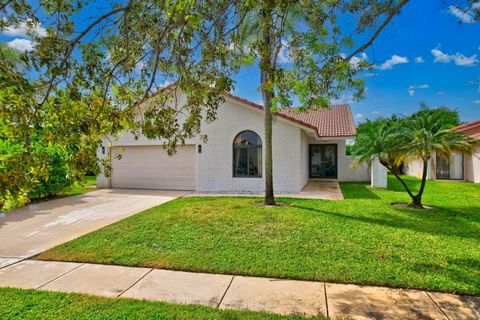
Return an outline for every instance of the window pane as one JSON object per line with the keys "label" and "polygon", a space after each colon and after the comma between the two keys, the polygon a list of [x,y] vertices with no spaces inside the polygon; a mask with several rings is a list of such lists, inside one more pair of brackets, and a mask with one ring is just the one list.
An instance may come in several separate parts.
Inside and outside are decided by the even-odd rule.
{"label": "window pane", "polygon": [[261,141],[260,138],[255,132],[251,131],[245,131],[241,133],[235,138],[234,144],[237,145],[251,145],[255,146],[257,145],[261,145]]}
{"label": "window pane", "polygon": [[248,165],[247,160],[248,162],[247,151],[249,151],[245,148],[234,148],[233,153],[234,172],[234,176],[247,176],[248,174]]}
{"label": "window pane", "polygon": [[260,148],[253,148],[249,150],[249,174],[252,176],[262,176],[262,149]]}
{"label": "window pane", "polygon": [[463,179],[463,154],[460,152],[453,152],[451,156],[451,160],[449,165],[450,177],[448,178],[459,180]]}

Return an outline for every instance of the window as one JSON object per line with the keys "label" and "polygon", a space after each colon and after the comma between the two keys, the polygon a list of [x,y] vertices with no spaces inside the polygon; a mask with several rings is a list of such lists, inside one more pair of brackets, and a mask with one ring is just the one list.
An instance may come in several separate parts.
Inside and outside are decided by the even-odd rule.
{"label": "window", "polygon": [[254,131],[243,131],[236,136],[233,143],[233,177],[262,177],[262,143],[260,138]]}

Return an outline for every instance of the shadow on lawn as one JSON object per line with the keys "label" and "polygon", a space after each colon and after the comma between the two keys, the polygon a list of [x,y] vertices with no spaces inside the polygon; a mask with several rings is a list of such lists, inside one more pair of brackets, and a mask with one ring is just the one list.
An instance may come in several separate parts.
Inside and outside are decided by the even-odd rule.
{"label": "shadow on lawn", "polygon": [[341,190],[345,199],[380,199],[380,197],[373,192],[372,191],[368,185],[364,183],[350,183],[346,184],[341,184]]}
{"label": "shadow on lawn", "polygon": [[470,292],[476,295],[480,294],[480,277],[478,277],[478,272],[480,265],[480,261],[473,259],[450,259],[441,264],[431,263],[415,263],[411,264],[411,270],[417,273],[424,273],[425,270],[430,270],[434,274],[438,275],[439,278],[444,278],[453,281],[463,287],[457,289],[463,292]]}
{"label": "shadow on lawn", "polygon": [[[397,213],[403,213],[403,216],[398,214],[385,212],[372,212],[367,215],[363,212],[359,212],[348,214],[323,210],[317,207],[313,208],[308,206],[295,204],[294,207],[312,212],[334,216],[345,219],[354,220],[359,222],[384,226],[388,227],[405,229],[437,236],[455,236],[474,239],[480,241],[480,228],[478,224],[480,220],[473,212],[480,212],[480,208],[472,207],[470,213],[455,210],[440,208],[437,207],[436,210],[421,210],[392,208]],[[449,219],[455,219],[455,227],[450,223]]]}

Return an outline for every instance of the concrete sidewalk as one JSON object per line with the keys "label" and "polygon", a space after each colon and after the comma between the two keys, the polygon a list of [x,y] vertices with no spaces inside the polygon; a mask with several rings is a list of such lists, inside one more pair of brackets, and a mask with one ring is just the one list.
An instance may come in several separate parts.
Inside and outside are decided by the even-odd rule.
{"label": "concrete sidewalk", "polygon": [[461,296],[450,294],[428,292],[424,291],[320,282],[288,280],[265,278],[184,272],[158,269],[47,261],[0,259],[0,287],[11,287],[83,293],[109,297],[120,297],[153,300],[187,304],[200,304],[213,307],[245,310],[262,311],[287,315],[326,316],[333,318],[374,319],[480,319],[480,297]]}

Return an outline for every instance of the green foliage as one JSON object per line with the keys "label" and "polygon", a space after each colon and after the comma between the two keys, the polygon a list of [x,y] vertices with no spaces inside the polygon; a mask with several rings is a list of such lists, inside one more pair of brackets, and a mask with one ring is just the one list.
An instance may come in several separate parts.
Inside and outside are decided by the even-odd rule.
{"label": "green foliage", "polygon": [[35,199],[49,197],[53,196],[62,191],[63,191],[72,184],[72,180],[68,177],[69,173],[67,165],[67,160],[68,154],[64,148],[58,145],[51,146],[51,147],[34,144],[31,151],[42,156],[47,167],[48,167],[48,171],[46,175],[39,178],[32,190],[28,192],[28,197],[31,199]]}
{"label": "green foliage", "polygon": [[424,108],[418,111],[411,116],[414,117],[426,117],[430,116],[435,117],[439,121],[440,121],[445,128],[452,128],[459,125],[460,123],[458,112],[456,110],[452,110],[445,106],[437,108],[432,109]]}

